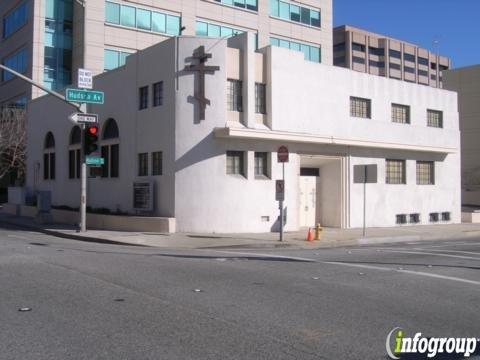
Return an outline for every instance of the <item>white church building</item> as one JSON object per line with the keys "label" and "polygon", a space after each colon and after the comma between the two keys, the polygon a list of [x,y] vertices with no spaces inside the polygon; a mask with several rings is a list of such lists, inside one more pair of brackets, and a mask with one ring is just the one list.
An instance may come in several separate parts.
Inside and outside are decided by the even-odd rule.
{"label": "white church building", "polygon": [[[255,36],[245,33],[229,39],[218,39],[184,36],[172,38],[129,56],[125,65],[94,77],[94,89],[105,92],[105,104],[88,106],[88,112],[99,114],[101,156],[106,164],[88,179],[88,205],[93,208],[103,208],[144,216],[174,218],[178,232],[269,232],[278,230],[279,205],[275,198],[275,180],[282,179],[282,165],[276,161],[279,146],[288,146],[290,155],[285,167],[285,231],[292,231],[319,223],[326,227],[355,228],[363,226],[365,207],[366,227],[385,227],[414,224],[460,223],[460,138],[456,92],[358,72],[343,68],[306,61],[302,52],[271,46],[255,50]],[[80,196],[79,161],[79,131],[68,118],[73,109],[49,95],[29,102],[27,185],[30,192],[51,191],[52,205],[78,207]],[[361,165],[369,165],[368,184],[363,184]],[[151,190],[148,196],[137,189],[142,184]],[[139,197],[139,193],[151,200],[146,208]],[[202,75],[202,65],[211,69]]]}

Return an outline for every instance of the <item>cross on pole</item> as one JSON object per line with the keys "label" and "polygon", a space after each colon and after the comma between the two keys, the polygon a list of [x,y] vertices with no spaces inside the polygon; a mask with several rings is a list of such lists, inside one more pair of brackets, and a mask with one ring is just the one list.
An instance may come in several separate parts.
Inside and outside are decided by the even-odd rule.
{"label": "cross on pole", "polygon": [[195,92],[194,98],[199,102],[200,108],[200,120],[205,120],[205,114],[206,106],[211,104],[210,100],[205,97],[205,74],[212,74],[216,71],[220,70],[220,66],[207,66],[206,63],[208,59],[212,58],[212,54],[206,53],[204,46],[201,46],[193,52],[192,61],[197,59],[198,63],[197,64],[185,66],[185,71],[194,71],[198,72],[198,86]]}

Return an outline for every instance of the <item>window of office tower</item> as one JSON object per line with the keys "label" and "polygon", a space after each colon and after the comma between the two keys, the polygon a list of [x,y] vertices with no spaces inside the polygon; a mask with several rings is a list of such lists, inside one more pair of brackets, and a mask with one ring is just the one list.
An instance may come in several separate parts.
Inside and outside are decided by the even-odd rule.
{"label": "window of office tower", "polygon": [[227,5],[234,6],[247,9],[249,10],[256,11],[258,10],[258,1],[256,0],[215,0],[213,1]]}
{"label": "window of office tower", "polygon": [[45,7],[44,66],[44,84],[47,88],[54,89],[60,89],[70,84],[72,79],[72,43],[73,21],[73,0],[45,0]]}
{"label": "window of office tower", "polygon": [[320,28],[321,26],[321,15],[320,10],[315,9],[304,6],[302,6],[297,3],[291,3],[287,1],[274,0],[270,0],[270,15],[274,17],[278,17],[282,19],[302,24]]}

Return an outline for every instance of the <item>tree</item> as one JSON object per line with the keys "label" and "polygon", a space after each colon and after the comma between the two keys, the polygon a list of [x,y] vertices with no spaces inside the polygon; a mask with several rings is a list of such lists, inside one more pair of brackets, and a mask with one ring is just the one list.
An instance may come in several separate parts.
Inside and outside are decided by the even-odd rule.
{"label": "tree", "polygon": [[11,173],[16,173],[16,178],[19,184],[23,185],[25,180],[26,158],[26,113],[25,109],[12,107],[4,107],[0,112],[0,179]]}

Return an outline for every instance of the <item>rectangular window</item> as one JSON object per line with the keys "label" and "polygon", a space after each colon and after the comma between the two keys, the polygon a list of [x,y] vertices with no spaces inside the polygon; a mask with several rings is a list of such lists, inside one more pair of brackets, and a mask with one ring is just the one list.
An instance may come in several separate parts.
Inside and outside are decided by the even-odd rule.
{"label": "rectangular window", "polygon": [[366,48],[366,46],[362,44],[356,43],[352,43],[352,50],[354,51],[365,52]]}
{"label": "rectangular window", "polygon": [[121,6],[121,25],[131,27],[135,27],[136,23],[136,10],[134,7],[126,6]]}
{"label": "rectangular window", "polygon": [[361,65],[365,64],[365,58],[357,57],[358,56],[353,56],[352,59],[354,63],[363,64]]}
{"label": "rectangular window", "polygon": [[240,151],[227,151],[226,156],[226,172],[227,174],[238,175],[244,175],[244,152]]}
{"label": "rectangular window", "polygon": [[110,146],[110,154],[111,158],[110,165],[110,177],[114,178],[118,178],[119,176],[119,144],[115,144]]}
{"label": "rectangular window", "polygon": [[396,104],[392,104],[392,115],[391,113],[392,118],[392,122],[398,123],[409,124],[410,122],[410,107],[405,105]]}
{"label": "rectangular window", "polygon": [[392,160],[386,159],[386,184],[406,184],[406,180],[405,161],[403,160]]}
{"label": "rectangular window", "polygon": [[104,52],[104,69],[107,70],[111,70],[116,68],[119,67],[119,52],[117,51],[105,49]]}
{"label": "rectangular window", "polygon": [[416,166],[416,179],[417,185],[434,185],[435,182],[434,177],[434,162],[432,161],[417,161]]}
{"label": "rectangular window", "polygon": [[152,31],[156,32],[165,33],[166,31],[166,15],[164,14],[159,13],[155,12],[152,12]]}
{"label": "rectangular window", "polygon": [[163,81],[153,84],[153,106],[155,107],[163,105]]}
{"label": "rectangular window", "polygon": [[404,60],[406,61],[413,62],[414,64],[415,60],[415,55],[406,53],[404,55]]}
{"label": "rectangular window", "polygon": [[105,21],[109,23],[118,24],[120,24],[120,5],[115,3],[107,2],[106,1],[105,16]]}
{"label": "rectangular window", "polygon": [[75,150],[69,150],[69,179],[74,179],[76,176],[75,172],[76,168],[75,163]]}
{"label": "rectangular window", "polygon": [[337,43],[339,44],[334,45],[333,50],[334,48],[334,52],[340,52],[345,51],[345,43],[343,42],[341,43]]}
{"label": "rectangular window", "polygon": [[270,37],[270,44],[276,46],[285,48],[296,51],[300,51],[304,53],[305,60],[314,62],[321,63],[321,48],[316,46],[312,46],[307,44],[302,44],[297,42],[281,39]]}
{"label": "rectangular window", "polygon": [[139,110],[146,109],[148,106],[148,86],[144,86],[139,88]]}
{"label": "rectangular window", "polygon": [[418,58],[418,63],[421,65],[428,66],[429,64],[429,62],[427,58],[419,57]]}
{"label": "rectangular window", "polygon": [[259,83],[255,83],[255,109],[256,113],[262,114],[266,114],[266,84]]}
{"label": "rectangular window", "polygon": [[104,178],[108,178],[109,176],[109,165],[110,161],[109,156],[109,146],[101,146],[101,156],[104,160],[104,164],[102,166],[101,177]]}
{"label": "rectangular window", "polygon": [[138,8],[140,9],[137,9],[136,20],[136,24],[137,28],[145,30],[151,30],[151,11],[142,9]]}
{"label": "rectangular window", "polygon": [[242,94],[242,81],[229,79],[227,81],[227,110],[231,111],[235,111],[242,112],[243,110],[242,105],[243,101]]}
{"label": "rectangular window", "polygon": [[369,53],[373,55],[380,56],[384,56],[385,54],[385,49],[383,48],[379,48],[371,47],[370,45],[369,49]]}
{"label": "rectangular window", "polygon": [[350,97],[350,116],[354,117],[367,118],[371,118],[371,100],[369,99],[360,98],[356,97]]}
{"label": "rectangular window", "polygon": [[427,110],[427,126],[431,127],[442,128],[443,126],[443,112],[441,111],[431,110]]}
{"label": "rectangular window", "polygon": [[396,50],[390,49],[389,50],[389,56],[393,58],[401,59],[401,52]]}
{"label": "rectangular window", "polygon": [[258,177],[268,177],[268,153],[266,152],[255,152],[254,158],[255,162],[254,164],[255,166],[255,176]]}
{"label": "rectangular window", "polygon": [[178,36],[180,33],[180,17],[176,16],[167,15],[166,18],[166,33],[171,35]]}
{"label": "rectangular window", "polygon": [[148,153],[141,153],[139,154],[138,155],[138,176],[148,176]]}
{"label": "rectangular window", "polygon": [[410,73],[414,74],[415,73],[415,69],[411,67],[405,66],[404,65],[404,70],[406,73]]}
{"label": "rectangular window", "polygon": [[45,153],[43,157],[43,176],[44,180],[48,180],[49,178],[49,167],[50,169],[49,162],[49,154],[47,153]]}
{"label": "rectangular window", "polygon": [[385,63],[383,61],[379,61],[369,60],[369,65],[373,67],[383,68],[385,67]]}
{"label": "rectangular window", "polygon": [[6,16],[3,20],[3,38],[6,38],[26,24],[28,19],[27,12],[27,2],[24,2],[16,8]]}
{"label": "rectangular window", "polygon": [[400,64],[392,63],[389,64],[389,65],[391,69],[400,70],[401,70],[401,68]]}
{"label": "rectangular window", "polygon": [[[4,59],[3,64],[8,67],[20,73],[25,73],[27,69],[27,49],[23,48],[12,55]],[[6,71],[2,71],[2,81],[7,81],[13,78],[15,76],[10,73]]]}
{"label": "rectangular window", "polygon": [[158,176],[163,174],[163,156],[162,152],[152,152],[152,175],[154,176]]}
{"label": "rectangular window", "polygon": [[422,70],[418,70],[418,75],[421,76],[428,77],[428,71]]}
{"label": "rectangular window", "polygon": [[53,152],[51,153],[49,153],[49,173],[50,177],[49,178],[50,180],[54,180],[55,178],[55,174],[56,170],[55,165],[56,164],[55,159],[55,153]]}
{"label": "rectangular window", "polygon": [[279,15],[279,0],[270,0],[270,15],[278,17]]}

